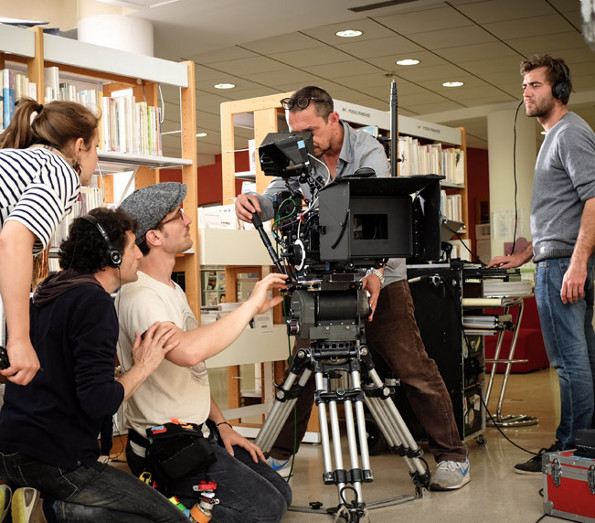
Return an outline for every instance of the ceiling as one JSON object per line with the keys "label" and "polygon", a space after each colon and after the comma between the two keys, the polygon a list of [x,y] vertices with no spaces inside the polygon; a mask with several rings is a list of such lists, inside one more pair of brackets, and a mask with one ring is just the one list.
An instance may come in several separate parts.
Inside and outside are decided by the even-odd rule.
{"label": "ceiling", "polygon": [[[198,139],[199,165],[213,163],[214,155],[220,153],[219,107],[222,102],[293,91],[305,85],[317,85],[327,90],[334,98],[382,110],[388,110],[390,82],[393,77],[397,83],[400,114],[466,128],[469,147],[487,148],[487,114],[495,109],[516,107],[521,98],[519,62],[535,53],[548,53],[565,59],[571,69],[574,90],[569,107],[580,114],[595,128],[595,55],[581,34],[580,0],[403,0],[390,7],[380,0],[182,0],[133,0],[116,2],[137,9],[131,16],[152,20],[155,30],[155,55],[169,60],[193,60],[196,64],[198,131],[208,135]],[[164,90],[165,99],[170,102],[165,116],[164,131],[179,129],[179,113],[172,104],[178,103],[177,93]],[[175,134],[164,138],[164,154],[175,155],[179,145]],[[340,29],[360,29],[364,34],[356,38],[340,38],[334,34]],[[416,57],[422,63],[409,67],[397,66],[395,60]],[[219,82],[233,82],[237,88],[223,91],[212,87]],[[464,81],[464,87],[443,88],[442,81]],[[237,129],[236,136],[246,139],[251,137],[251,130]],[[370,8],[357,13],[352,8]],[[246,146],[242,139],[237,147]]]}

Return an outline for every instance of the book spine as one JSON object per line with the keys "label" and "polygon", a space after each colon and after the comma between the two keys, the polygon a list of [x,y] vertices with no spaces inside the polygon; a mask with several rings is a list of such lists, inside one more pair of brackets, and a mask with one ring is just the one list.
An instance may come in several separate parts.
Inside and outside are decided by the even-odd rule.
{"label": "book spine", "polygon": [[15,99],[14,76],[14,72],[8,69],[4,69],[2,72],[3,78],[3,91],[4,105],[3,110],[4,128],[8,127],[14,113]]}

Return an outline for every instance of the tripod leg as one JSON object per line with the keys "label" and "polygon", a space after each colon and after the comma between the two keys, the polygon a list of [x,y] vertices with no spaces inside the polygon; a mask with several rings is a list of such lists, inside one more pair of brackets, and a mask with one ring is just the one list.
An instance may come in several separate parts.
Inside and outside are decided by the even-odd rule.
{"label": "tripod leg", "polygon": [[[330,449],[330,441],[327,416],[326,402],[323,400],[317,401],[317,405],[319,410],[319,420],[323,458],[324,469],[323,476],[323,480],[325,484],[334,484],[334,479]],[[323,377],[321,372],[318,370],[314,373],[314,377],[316,386],[316,398],[320,398],[325,391]]]}
{"label": "tripod leg", "polygon": [[[366,396],[366,403],[392,449],[404,457],[416,485],[425,487],[429,486],[430,475],[425,462],[419,459],[423,452],[411,434],[407,426],[390,396],[372,397]],[[377,390],[382,389],[383,384],[374,368],[368,368],[368,376]]]}
{"label": "tripod leg", "polygon": [[[311,375],[311,370],[304,367],[307,362],[306,351],[300,350],[296,355],[292,368],[276,396],[275,402],[255,440],[255,442],[261,449],[265,455],[268,455],[293,408],[301,391]],[[300,371],[302,372],[297,384],[296,389],[293,388]]]}
{"label": "tripod leg", "polygon": [[[360,395],[354,403],[357,428],[358,430],[358,439],[360,454],[362,461],[363,476],[362,479],[365,482],[373,481],[373,475],[370,463],[364,406],[362,399],[363,395]],[[357,369],[351,372],[351,378],[352,388],[361,392],[361,378],[360,373]],[[347,425],[353,425],[353,420]]]}

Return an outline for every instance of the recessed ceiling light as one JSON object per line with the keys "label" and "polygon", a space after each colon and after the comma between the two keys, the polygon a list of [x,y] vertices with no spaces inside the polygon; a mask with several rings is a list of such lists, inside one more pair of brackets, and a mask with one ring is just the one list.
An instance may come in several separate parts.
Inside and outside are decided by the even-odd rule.
{"label": "recessed ceiling light", "polygon": [[200,132],[196,134],[197,139],[198,138],[205,137],[207,136],[207,133],[205,132]]}
{"label": "recessed ceiling light", "polygon": [[215,84],[214,87],[218,89],[232,89],[236,87],[236,85],[232,83],[218,83],[220,84]]}
{"label": "recessed ceiling light", "polygon": [[339,31],[335,33],[336,35],[337,36],[345,38],[349,38],[361,36],[363,33],[363,31],[359,30],[348,29],[346,30]]}
{"label": "recessed ceiling light", "polygon": [[464,83],[459,81],[449,81],[451,82],[446,82],[442,83],[442,86],[447,87],[459,87],[464,85]]}
{"label": "recessed ceiling light", "polygon": [[404,60],[399,60],[395,62],[397,65],[406,66],[416,65],[420,63],[420,60],[414,59],[402,59]]}

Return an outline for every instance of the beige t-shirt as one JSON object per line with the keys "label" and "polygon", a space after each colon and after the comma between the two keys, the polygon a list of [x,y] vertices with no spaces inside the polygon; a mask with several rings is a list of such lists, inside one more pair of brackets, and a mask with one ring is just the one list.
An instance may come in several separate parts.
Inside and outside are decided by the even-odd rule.
{"label": "beige t-shirt", "polygon": [[[202,362],[192,367],[181,367],[164,359],[159,367],[153,372],[124,404],[123,409],[125,427],[133,429],[145,437],[147,427],[163,424],[175,418],[181,421],[200,424],[206,421],[210,410],[210,391],[206,364]],[[132,366],[132,348],[136,331],[143,333],[156,321],[173,323],[180,328],[187,331],[197,328],[198,324],[189,306],[183,290],[176,284],[174,288],[164,284],[139,271],[137,281],[123,286],[116,298],[116,308],[119,320],[118,356],[124,372]]]}

